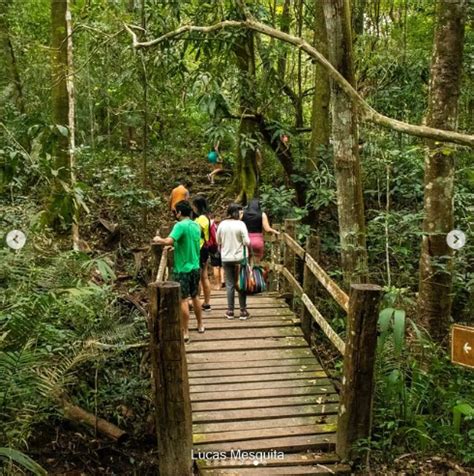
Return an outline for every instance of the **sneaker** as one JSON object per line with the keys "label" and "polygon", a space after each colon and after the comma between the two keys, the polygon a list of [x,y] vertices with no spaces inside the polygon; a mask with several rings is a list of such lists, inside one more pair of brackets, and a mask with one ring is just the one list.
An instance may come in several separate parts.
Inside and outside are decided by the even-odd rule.
{"label": "sneaker", "polygon": [[206,312],[210,312],[211,310],[211,305],[209,304],[202,304],[201,309],[202,307],[202,310]]}
{"label": "sneaker", "polygon": [[234,319],[234,311],[228,310],[227,312],[226,310],[225,317],[228,319]]}
{"label": "sneaker", "polygon": [[247,320],[250,316],[247,310],[241,310],[240,313],[239,319],[242,320]]}
{"label": "sneaker", "polygon": [[221,283],[221,288],[226,288],[226,284],[225,283]]}

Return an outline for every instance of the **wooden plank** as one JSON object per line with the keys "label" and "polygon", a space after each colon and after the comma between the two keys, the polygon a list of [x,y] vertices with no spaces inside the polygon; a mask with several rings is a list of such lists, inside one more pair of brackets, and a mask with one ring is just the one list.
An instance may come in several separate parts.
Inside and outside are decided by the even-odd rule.
{"label": "wooden plank", "polygon": [[304,425],[291,427],[269,428],[265,429],[249,430],[232,431],[196,434],[193,435],[193,444],[212,443],[224,442],[241,441],[265,438],[272,438],[294,436],[311,435],[329,433],[334,433],[336,430],[336,424],[325,424],[321,425]]}
{"label": "wooden plank", "polygon": [[273,381],[280,381],[326,377],[326,373],[322,370],[316,370],[318,371],[299,372],[277,373],[270,374],[242,375],[221,376],[199,377],[189,377],[189,383],[191,386],[209,384],[216,384],[237,383]]}
{"label": "wooden plank", "polygon": [[[272,300],[271,302],[264,302],[254,301],[246,304],[248,309],[278,309],[287,308],[286,302],[276,302]],[[227,302],[213,302],[211,296],[211,303],[212,309],[217,310],[227,310]],[[238,303],[237,299],[236,301],[237,305]]]}
{"label": "wooden plank", "polygon": [[237,351],[193,353],[188,353],[187,356],[188,363],[218,362],[231,361],[238,361],[243,362],[249,360],[249,361],[262,360],[287,360],[313,357],[312,352],[307,348],[296,348],[292,349],[281,349]]}
{"label": "wooden plank", "polygon": [[253,390],[275,388],[302,387],[315,385],[324,386],[329,384],[330,382],[328,378],[319,378],[310,380],[304,379],[298,380],[261,382],[261,381],[245,383],[214,384],[202,385],[193,385],[190,389],[191,395],[192,393],[213,392],[211,391],[219,392],[245,390]]}
{"label": "wooden plank", "polygon": [[188,376],[192,378],[202,377],[223,376],[246,375],[263,375],[287,373],[299,373],[316,371],[322,369],[320,365],[316,363],[309,365],[286,365],[278,367],[256,367],[232,369],[220,369],[200,370],[188,371]]}
{"label": "wooden plank", "polygon": [[[247,296],[247,304],[274,304],[286,306],[286,301],[283,299],[275,297],[267,297],[264,295],[258,295],[254,296]],[[218,297],[211,293],[211,305],[215,303],[220,305],[223,304],[227,305],[227,300],[226,296]],[[236,299],[238,297],[238,293],[236,291],[235,295]]]}
{"label": "wooden plank", "polygon": [[[248,329],[273,328],[277,327],[281,328],[286,327],[299,327],[299,318],[288,316],[284,316],[285,318],[279,318],[270,320],[270,317],[266,316],[257,317],[253,316],[252,318],[245,321],[242,321],[238,319],[231,320],[223,319],[221,315],[220,318],[214,318],[208,319],[204,315],[204,323],[207,331],[211,330],[240,329]],[[189,328],[192,331],[197,331],[197,321],[191,320]]]}
{"label": "wooden plank", "polygon": [[216,392],[205,392],[191,393],[191,402],[206,401],[218,401],[240,399],[249,399],[278,397],[282,398],[292,396],[318,395],[325,394],[329,394],[337,392],[331,384],[317,386],[313,385],[305,387],[293,387],[273,388],[246,390],[236,390]]}
{"label": "wooden plank", "polygon": [[[302,452],[300,453],[286,453],[283,459],[274,458],[270,458],[265,461],[265,467],[272,467],[276,466],[280,467],[287,466],[312,465],[336,463],[340,460],[337,454],[329,452],[325,453]],[[255,467],[253,460],[247,460],[232,458],[224,458],[226,459],[210,460],[202,460],[198,461],[198,467],[201,468],[213,469],[220,468],[236,468]]]}
{"label": "wooden plank", "polygon": [[345,343],[333,329],[323,316],[322,316],[306,294],[302,294],[301,298],[304,304],[309,312],[313,317],[328,338],[332,342],[342,355],[344,355],[345,349]]}
{"label": "wooden plank", "polygon": [[337,394],[323,395],[318,395],[302,396],[269,398],[249,399],[201,402],[192,402],[192,411],[200,411],[248,408],[263,408],[277,406],[287,406],[312,405],[326,403],[333,403],[339,401],[339,396]]}
{"label": "wooden plank", "polygon": [[228,442],[194,445],[194,451],[225,451],[230,453],[232,450],[251,451],[271,451],[294,452],[303,450],[320,449],[333,450],[335,443],[335,434],[323,434],[321,435],[312,435],[288,437],[234,442]]}
{"label": "wooden plank", "polygon": [[270,359],[248,360],[243,361],[239,360],[233,361],[219,361],[204,363],[190,363],[188,358],[188,371],[191,372],[197,370],[209,370],[230,369],[255,368],[268,367],[275,368],[278,372],[278,368],[290,365],[291,366],[319,365],[319,363],[313,355],[309,357],[305,357],[294,359],[288,361],[284,359]]}
{"label": "wooden plank", "polygon": [[276,428],[290,426],[330,424],[336,424],[337,420],[337,415],[319,415],[317,416],[307,416],[279,418],[256,420],[249,420],[226,422],[217,422],[198,424],[193,424],[193,432],[201,434],[209,432],[214,433],[222,433],[230,431],[253,430],[257,429]]}
{"label": "wooden plank", "polygon": [[311,405],[307,405],[291,407],[276,407],[253,409],[225,410],[219,411],[193,412],[193,422],[198,423],[220,421],[226,421],[247,420],[273,418],[299,416],[312,416],[326,414],[335,414],[338,410],[338,404],[330,403],[329,404]]}
{"label": "wooden plank", "polygon": [[307,254],[305,258],[305,263],[309,269],[323,286],[341,307],[344,311],[348,312],[349,308],[349,297],[327,274],[324,270],[311,256]]}
{"label": "wooden plank", "polygon": [[[268,307],[266,308],[252,308],[251,318],[255,318],[258,317],[262,318],[264,317],[273,319],[282,318],[295,318],[297,317],[294,312],[287,307],[283,307],[275,308]],[[215,309],[203,313],[203,318],[216,318],[228,320],[225,315],[226,307],[225,308]],[[190,313],[191,320],[195,319],[195,316],[193,312]],[[235,314],[237,321],[239,314],[237,308]]]}
{"label": "wooden plank", "polygon": [[254,339],[256,337],[263,338],[303,337],[303,333],[299,327],[294,326],[289,328],[272,327],[259,329],[257,333],[254,329],[242,329],[242,328],[211,330],[207,329],[205,333],[194,336],[193,342],[224,340]]}
{"label": "wooden plank", "polygon": [[284,338],[272,338],[236,340],[223,340],[201,341],[193,341],[187,346],[186,351],[188,355],[193,353],[216,352],[217,349],[225,352],[241,350],[283,349],[304,348],[308,347],[304,337],[286,337]]}
{"label": "wooden plank", "polygon": [[260,466],[249,468],[221,469],[200,469],[200,475],[205,476],[242,476],[249,475],[256,476],[260,475],[264,476],[281,475],[289,476],[308,475],[322,475],[345,474],[350,474],[352,468],[346,464],[338,463],[336,464],[329,464],[325,465],[321,464],[314,466],[295,466],[273,467],[269,467],[263,464]]}

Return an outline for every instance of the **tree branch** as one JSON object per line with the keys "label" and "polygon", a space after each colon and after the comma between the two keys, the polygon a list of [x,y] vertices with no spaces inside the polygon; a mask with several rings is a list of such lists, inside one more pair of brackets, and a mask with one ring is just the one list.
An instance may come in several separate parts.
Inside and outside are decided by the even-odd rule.
{"label": "tree branch", "polygon": [[353,103],[357,105],[360,118],[365,121],[374,123],[386,128],[407,134],[443,142],[450,142],[471,147],[474,147],[474,135],[467,134],[411,124],[388,117],[378,112],[369,105],[363,98],[320,52],[305,40],[273,28],[253,19],[247,19],[243,21],[226,20],[209,26],[184,25],[155,39],[144,42],[139,42],[137,36],[130,26],[125,25],[125,29],[131,34],[134,48],[145,48],[155,46],[161,42],[179,37],[188,32],[210,33],[229,28],[245,28],[253,30],[293,45],[305,52],[327,70],[328,74],[339,86],[343,90]]}

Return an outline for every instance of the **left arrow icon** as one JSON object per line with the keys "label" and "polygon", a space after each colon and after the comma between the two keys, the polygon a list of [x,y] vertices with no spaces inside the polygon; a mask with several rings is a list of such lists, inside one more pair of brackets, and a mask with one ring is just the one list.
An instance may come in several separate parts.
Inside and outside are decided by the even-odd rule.
{"label": "left arrow icon", "polygon": [[465,353],[469,353],[470,352],[472,348],[469,344],[470,343],[466,342],[463,347],[463,349]]}

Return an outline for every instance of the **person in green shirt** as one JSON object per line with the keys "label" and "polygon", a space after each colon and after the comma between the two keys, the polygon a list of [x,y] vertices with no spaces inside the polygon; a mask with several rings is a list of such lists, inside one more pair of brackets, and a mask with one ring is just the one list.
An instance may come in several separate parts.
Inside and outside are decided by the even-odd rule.
{"label": "person in green shirt", "polygon": [[182,200],[176,204],[174,214],[178,221],[174,226],[170,234],[167,238],[163,238],[157,235],[153,238],[153,242],[162,245],[174,247],[174,256],[173,279],[179,283],[181,288],[181,305],[183,332],[185,342],[189,342],[189,312],[188,299],[191,298],[193,303],[193,307],[198,323],[198,332],[203,333],[205,330],[202,319],[202,311],[201,304],[198,297],[198,292],[200,277],[200,250],[201,230],[199,225],[190,219],[192,208],[188,201]]}

